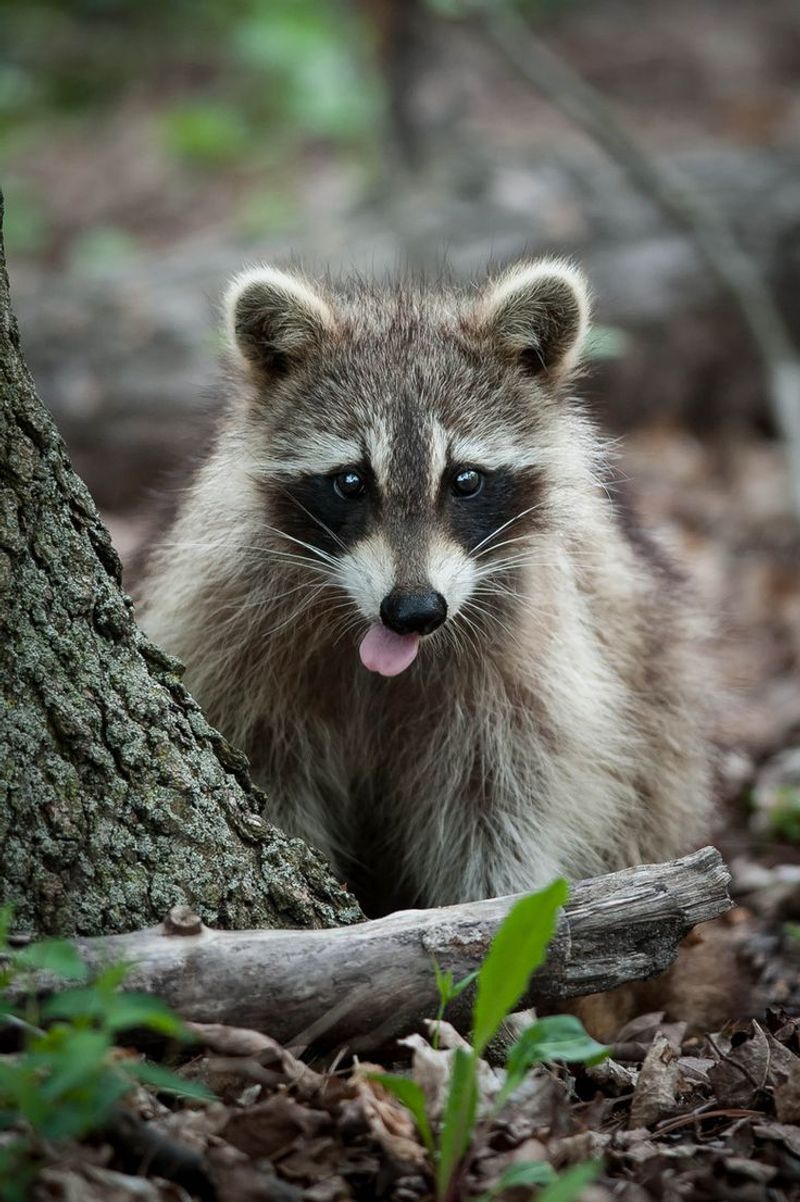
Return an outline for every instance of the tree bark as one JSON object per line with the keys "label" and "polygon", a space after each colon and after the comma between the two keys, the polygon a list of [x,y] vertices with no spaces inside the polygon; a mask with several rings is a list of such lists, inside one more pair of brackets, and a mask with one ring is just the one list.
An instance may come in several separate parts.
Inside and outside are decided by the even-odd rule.
{"label": "tree bark", "polygon": [[208,723],[180,682],[180,666],[147,641],[134,622],[131,600],[120,591],[120,563],[88,491],[72,470],[63,443],[37,396],[20,351],[17,324],[11,312],[2,241],[2,205],[0,201],[0,900],[14,904],[15,927],[43,933],[88,934],[124,931],[158,922],[171,907],[187,903],[215,927],[319,927],[361,919],[355,900],[333,878],[324,860],[298,840],[285,837],[262,818],[265,798],[251,783],[246,762]]}
{"label": "tree bark", "polygon": [[[187,1020],[256,1029],[288,1045],[336,1045],[345,1041],[358,1052],[373,1048],[435,1015],[438,997],[432,961],[459,980],[480,966],[498,927],[517,898],[512,896],[435,909],[405,911],[345,929],[312,932],[254,931],[221,932],[202,927],[196,917],[179,912],[154,929],[108,938],[77,941],[80,956],[94,969],[121,960],[134,965],[127,986],[162,997]],[[647,979],[666,970],[674,960],[681,940],[694,925],[715,918],[732,907],[727,888],[730,876],[717,850],[707,847],[691,855],[663,864],[642,866],[575,883],[542,968],[533,976],[523,1007],[609,990],[630,981]],[[470,1026],[471,999],[465,996],[448,1009],[448,1020],[464,1031]]]}

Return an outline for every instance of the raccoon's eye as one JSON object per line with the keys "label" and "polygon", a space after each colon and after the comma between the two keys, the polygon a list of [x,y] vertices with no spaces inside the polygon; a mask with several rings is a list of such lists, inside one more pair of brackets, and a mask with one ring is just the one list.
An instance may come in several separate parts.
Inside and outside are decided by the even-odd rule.
{"label": "raccoon's eye", "polygon": [[452,480],[452,492],[459,497],[470,497],[475,495],[481,490],[483,483],[483,475],[475,468],[462,468],[457,471]]}
{"label": "raccoon's eye", "polygon": [[338,495],[344,499],[350,500],[359,498],[366,491],[366,482],[360,473],[353,469],[348,469],[334,476],[333,482],[334,488]]}

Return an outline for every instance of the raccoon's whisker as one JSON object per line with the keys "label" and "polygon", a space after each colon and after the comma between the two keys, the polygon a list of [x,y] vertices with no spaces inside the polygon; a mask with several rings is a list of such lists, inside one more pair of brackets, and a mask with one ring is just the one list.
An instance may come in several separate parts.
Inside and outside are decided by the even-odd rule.
{"label": "raccoon's whisker", "polygon": [[[349,634],[358,629],[365,620],[357,610],[341,625],[339,633],[334,641],[333,645],[335,646],[340,642]],[[352,607],[352,603],[348,601],[346,604],[347,608]],[[339,608],[346,608],[344,605]]]}
{"label": "raccoon's whisker", "polygon": [[500,615],[483,605],[470,598],[464,605],[461,612],[466,617],[465,612],[468,608],[497,625],[513,641],[517,641],[515,632]]}
{"label": "raccoon's whisker", "polygon": [[318,586],[310,592],[301,605],[295,607],[290,614],[280,622],[265,631],[261,632],[262,639],[266,640],[295,621],[324,590],[326,586],[323,584]]}
{"label": "raccoon's whisker", "polygon": [[[236,544],[229,541],[204,542],[180,540],[158,544],[163,549],[193,549],[204,550],[229,549],[232,545],[235,549],[266,558],[276,558],[283,561],[296,562],[319,571],[330,570],[306,556],[282,550],[278,548],[248,544]],[[332,565],[336,564],[334,557],[328,557]],[[318,553],[324,554],[318,548]]]}
{"label": "raccoon's whisker", "polygon": [[482,548],[504,530],[511,525],[536,509],[541,507],[542,502],[538,502],[515,515],[500,525],[488,535],[470,548],[468,553],[474,555]]}
{"label": "raccoon's whisker", "polygon": [[480,558],[484,555],[497,551],[504,547],[519,543],[527,542],[531,535],[525,534],[504,540],[489,547],[483,549],[476,558]]}
{"label": "raccoon's whisker", "polygon": [[[482,555],[499,550],[504,547],[520,543],[526,543],[530,536],[528,535],[523,535],[508,539],[485,549],[477,558],[481,558]],[[582,552],[570,548],[568,553],[571,560],[578,561],[589,561],[600,562],[600,557],[595,554]],[[533,557],[539,553],[539,549],[535,546],[529,546],[529,552]],[[484,565],[480,565],[480,571]]]}
{"label": "raccoon's whisker", "polygon": [[299,584],[294,588],[273,596],[268,596],[263,599],[239,606],[237,608],[228,620],[234,620],[237,613],[271,607],[274,603],[299,592],[304,592],[307,600],[313,595],[317,595],[326,589],[334,586],[323,580],[312,593],[309,593],[309,587],[307,583]]}
{"label": "raccoon's whisker", "polygon": [[526,595],[499,582],[494,581],[487,584],[480,584],[476,586],[473,591],[474,594],[488,598],[499,596],[507,597],[517,600],[527,600]]}
{"label": "raccoon's whisker", "polygon": [[518,553],[487,564],[478,569],[475,574],[476,581],[484,580],[499,575],[512,569],[527,564],[534,564],[538,566],[553,566],[548,565],[529,554]]}
{"label": "raccoon's whisker", "polygon": [[281,491],[299,508],[333,539],[345,552],[347,550],[346,546],[330,527],[314,514],[284,487]]}
{"label": "raccoon's whisker", "polygon": [[327,552],[313,544],[309,543],[290,535],[284,531],[269,525],[265,525],[265,528],[295,544],[302,547],[334,567],[338,567],[336,559]]}
{"label": "raccoon's whisker", "polygon": [[466,658],[469,650],[476,656],[479,655],[479,646],[472,633],[474,626],[464,614],[462,609],[456,616],[444,629],[452,642],[457,658]]}
{"label": "raccoon's whisker", "polygon": [[[556,568],[563,567],[565,560],[547,559],[540,556],[535,549],[525,552],[518,552],[496,561],[491,561],[479,567],[475,572],[475,578],[479,580],[490,577],[508,569],[526,564],[537,567],[546,568]],[[598,556],[588,555],[583,557],[570,555],[570,561],[594,563],[602,562]]]}
{"label": "raccoon's whisker", "polygon": [[470,652],[478,655],[479,649],[470,630],[471,624],[468,619],[459,623],[459,618],[463,618],[460,610],[451,623],[447,624],[444,628],[451,637],[454,648],[458,657],[468,659]]}

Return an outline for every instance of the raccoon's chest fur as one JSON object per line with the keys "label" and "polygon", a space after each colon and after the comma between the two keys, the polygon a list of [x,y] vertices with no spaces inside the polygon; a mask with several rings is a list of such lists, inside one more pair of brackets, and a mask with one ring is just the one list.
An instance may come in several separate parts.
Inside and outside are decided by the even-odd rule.
{"label": "raccoon's chest fur", "polygon": [[[348,679],[345,666],[323,688],[319,674],[291,682],[292,695],[274,699],[269,712],[282,715],[262,726],[248,748],[257,774],[268,785],[275,809],[274,820],[319,847],[358,893],[368,914],[414,905],[440,905],[539,887],[561,872],[575,879],[639,857],[625,833],[637,798],[625,747],[638,737],[622,723],[616,706],[614,723],[605,720],[596,698],[611,689],[607,664],[583,664],[583,679],[573,690],[568,711],[578,721],[565,722],[551,705],[491,659],[470,667],[426,657],[402,680],[384,681],[359,671]],[[542,677],[539,690],[546,695],[550,683]]]}

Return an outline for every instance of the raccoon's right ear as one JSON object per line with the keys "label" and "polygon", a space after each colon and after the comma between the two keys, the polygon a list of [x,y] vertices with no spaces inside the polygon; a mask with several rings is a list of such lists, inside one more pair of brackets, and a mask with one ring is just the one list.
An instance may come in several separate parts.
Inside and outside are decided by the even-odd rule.
{"label": "raccoon's right ear", "polygon": [[223,302],[229,343],[258,374],[279,375],[288,370],[293,362],[300,361],[335,325],[333,312],[323,297],[303,278],[264,265],[241,273],[230,284]]}
{"label": "raccoon's right ear", "polygon": [[569,262],[554,259],[516,264],[487,286],[474,311],[472,323],[501,350],[517,359],[529,374],[559,382],[578,365],[588,325],[590,304],[588,286],[583,273]]}

